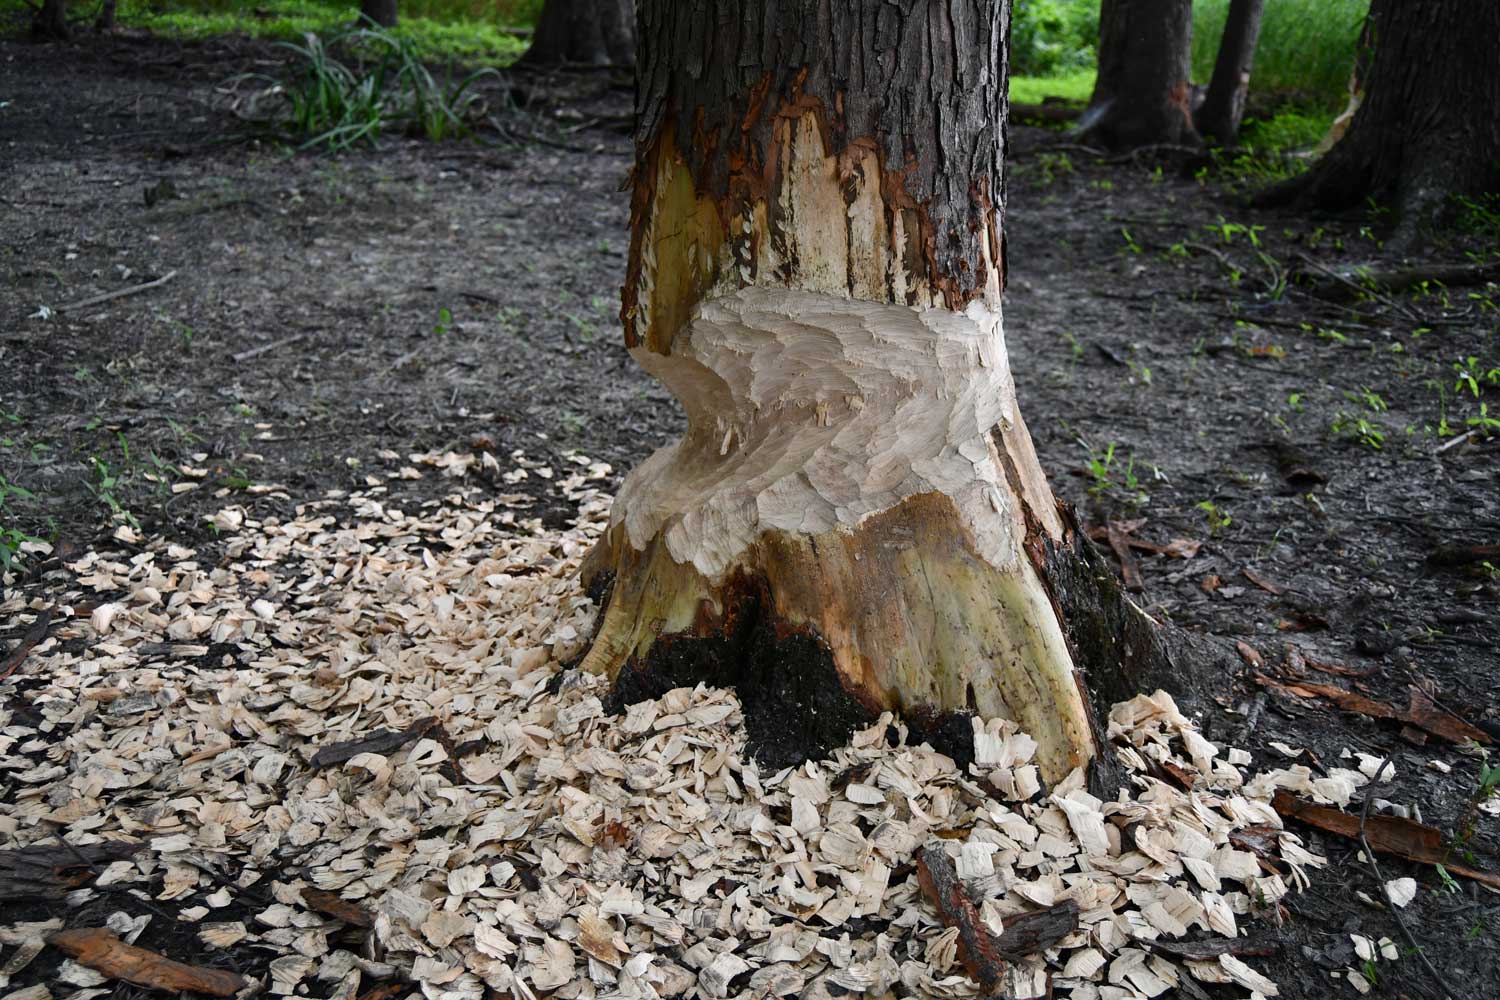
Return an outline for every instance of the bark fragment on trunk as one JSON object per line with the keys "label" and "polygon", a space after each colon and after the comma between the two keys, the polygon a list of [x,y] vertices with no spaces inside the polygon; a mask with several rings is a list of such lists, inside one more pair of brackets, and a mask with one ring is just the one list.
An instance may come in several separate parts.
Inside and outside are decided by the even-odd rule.
{"label": "bark fragment on trunk", "polygon": [[1112,149],[1132,149],[1150,145],[1195,145],[1199,140],[1192,118],[1192,89],[1189,81],[1192,20],[1191,0],[1102,0],[1097,81],[1088,109],[1079,122],[1079,138]]}
{"label": "bark fragment on trunk", "polygon": [[1058,605],[1042,571],[1072,543],[1019,416],[1000,323],[1007,3],[938,2],[907,8],[848,0],[770,11],[771,4],[643,2],[631,253],[621,313],[629,349],[683,401],[690,429],[631,473],[617,498],[610,530],[584,566],[605,607],[583,668],[613,677],[622,701],[694,679],[736,682],[748,715],[810,735],[813,750],[843,740],[856,723],[890,708],[938,729],[966,713],[1013,718],[1039,742],[1038,763],[1050,781],[1095,758],[1098,745]]}
{"label": "bark fragment on trunk", "polygon": [[1267,190],[1258,200],[1263,204],[1295,203],[1336,211],[1374,202],[1394,205],[1398,219],[1397,245],[1408,243],[1424,230],[1436,230],[1454,207],[1453,196],[1477,196],[1500,191],[1500,73],[1495,72],[1496,51],[1500,49],[1500,4],[1442,0],[1414,4],[1390,0],[1374,0],[1367,24],[1374,51],[1363,85],[1365,94],[1344,135],[1308,173]]}
{"label": "bark fragment on trunk", "polygon": [[1244,112],[1265,0],[1231,0],[1212,76],[1203,101],[1193,118],[1198,132],[1204,137],[1226,144],[1232,142],[1238,132]]}
{"label": "bark fragment on trunk", "polygon": [[536,67],[574,66],[633,66],[635,57],[634,0],[546,0],[530,46],[522,59],[523,64]]}

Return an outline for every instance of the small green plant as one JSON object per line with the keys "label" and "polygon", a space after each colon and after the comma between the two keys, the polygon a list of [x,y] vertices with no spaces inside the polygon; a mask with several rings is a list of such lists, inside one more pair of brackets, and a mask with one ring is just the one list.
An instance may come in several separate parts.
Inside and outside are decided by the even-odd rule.
{"label": "small green plant", "polygon": [[1211,535],[1216,535],[1221,531],[1229,527],[1232,523],[1232,517],[1229,511],[1219,506],[1211,500],[1205,500],[1196,504],[1195,508],[1204,512]]}
{"label": "small green plant", "polygon": [[1133,453],[1121,464],[1117,456],[1117,444],[1111,441],[1101,453],[1088,447],[1089,457],[1087,472],[1091,482],[1088,488],[1088,493],[1098,501],[1108,496],[1117,496],[1132,506],[1141,506],[1148,502],[1149,497],[1135,470],[1135,457]]}
{"label": "small green plant", "polygon": [[1500,418],[1489,416],[1486,402],[1480,402],[1479,413],[1475,416],[1467,417],[1464,424],[1475,432],[1485,437],[1492,436],[1500,431]]}
{"label": "small green plant", "polygon": [[433,333],[439,337],[446,336],[452,327],[452,312],[446,307],[442,307],[439,311],[437,321],[433,328]]}
{"label": "small green plant", "polygon": [[1457,376],[1457,380],[1454,385],[1454,391],[1462,393],[1466,388],[1477,399],[1481,395],[1481,386],[1494,387],[1500,386],[1500,365],[1486,369],[1479,362],[1478,357],[1471,356],[1453,363],[1452,367]]}
{"label": "small green plant", "polygon": [[1349,401],[1360,405],[1362,409],[1354,411],[1339,409],[1333,416],[1331,427],[1333,434],[1351,439],[1373,450],[1381,450],[1385,443],[1387,428],[1374,416],[1388,411],[1388,406],[1382,397],[1368,386],[1361,386],[1357,391],[1345,390],[1344,395]]}
{"label": "small green plant", "polygon": [[126,522],[136,529],[140,527],[139,522],[131,512],[125,508],[117,496],[116,491],[124,482],[123,478],[110,469],[109,465],[97,456],[91,456],[90,460],[95,475],[94,482],[86,484],[98,502],[110,512],[111,519]]}
{"label": "small green plant", "polygon": [[12,483],[0,475],[0,572],[10,572],[20,555],[21,545],[30,542],[39,542],[43,540],[14,527],[6,524],[4,520],[7,503],[11,498],[26,500],[34,499],[34,494],[24,488]]}
{"label": "small green plant", "polygon": [[1121,226],[1120,232],[1125,242],[1126,248],[1130,253],[1139,254],[1143,252],[1143,248],[1135,239],[1128,228]]}
{"label": "small green plant", "polygon": [[1217,223],[1205,224],[1204,228],[1218,235],[1226,245],[1231,245],[1236,235],[1243,235],[1247,237],[1253,247],[1258,249],[1260,245],[1259,233],[1266,228],[1262,225],[1249,225],[1227,222],[1222,215],[1217,218]]}

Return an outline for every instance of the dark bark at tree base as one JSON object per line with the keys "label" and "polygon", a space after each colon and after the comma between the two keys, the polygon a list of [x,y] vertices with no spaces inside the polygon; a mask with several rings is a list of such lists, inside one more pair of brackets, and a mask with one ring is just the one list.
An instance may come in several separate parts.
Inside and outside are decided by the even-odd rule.
{"label": "dark bark at tree base", "polygon": [[1080,120],[1077,139],[1115,151],[1150,145],[1192,145],[1200,141],[1192,120],[1193,90],[1188,80],[1192,16],[1190,0],[1105,0],[1101,8],[1098,75],[1089,107]]}
{"label": "dark bark at tree base", "polygon": [[1442,0],[1419,4],[1375,0],[1369,17],[1375,53],[1365,82],[1366,96],[1343,138],[1307,173],[1267,189],[1255,199],[1260,206],[1297,205],[1338,212],[1373,202],[1393,206],[1399,223],[1392,241],[1397,248],[1409,245],[1424,232],[1437,229],[1454,211],[1453,196],[1476,196],[1500,190],[1500,73],[1495,72],[1495,53],[1500,47],[1500,4]]}
{"label": "dark bark at tree base", "polygon": [[634,0],[547,0],[537,24],[531,45],[518,64],[530,67],[549,67],[569,65],[630,67],[635,63]]}
{"label": "dark bark at tree base", "polygon": [[[811,630],[777,621],[769,610],[775,604],[761,582],[742,581],[732,588],[741,600],[727,616],[722,634],[660,636],[643,659],[632,660],[619,674],[604,707],[617,714],[632,704],[701,683],[734,688],[742,702],[750,754],[765,767],[781,768],[824,757],[879,716],[845,689],[828,646]],[[1062,508],[1069,535],[1063,545],[1046,547],[1044,578],[1058,608],[1094,716],[1096,745],[1107,747],[1104,731],[1111,706],[1141,691],[1168,688],[1185,708],[1202,707],[1240,671],[1240,661],[1228,647],[1152,620],[1131,603],[1111,564],[1079,528],[1071,509]],[[952,759],[965,774],[973,759],[972,711],[932,711],[919,707],[901,713],[911,745],[926,742]],[[1101,752],[1089,766],[1089,788],[1097,795],[1110,798],[1126,777],[1111,753]],[[595,580],[589,594],[600,608],[608,605],[612,581],[606,575]]]}
{"label": "dark bark at tree base", "polygon": [[31,33],[36,37],[59,40],[68,39],[71,33],[67,20],[65,0],[45,0],[32,20]]}
{"label": "dark bark at tree base", "polygon": [[361,13],[368,19],[381,27],[390,28],[397,26],[399,17],[398,6],[398,0],[363,0],[361,7]]}

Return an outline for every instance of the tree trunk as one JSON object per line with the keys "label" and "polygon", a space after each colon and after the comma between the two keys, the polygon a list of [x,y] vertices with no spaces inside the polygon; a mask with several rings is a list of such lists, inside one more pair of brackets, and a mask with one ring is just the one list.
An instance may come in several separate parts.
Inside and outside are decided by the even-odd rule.
{"label": "tree trunk", "polygon": [[1265,0],[1231,0],[1213,74],[1203,102],[1196,112],[1194,120],[1198,133],[1226,145],[1232,142],[1238,132],[1244,111]]}
{"label": "tree trunk", "polygon": [[547,0],[538,22],[532,43],[522,60],[525,65],[544,67],[563,65],[633,66],[635,57],[634,8],[633,0]]}
{"label": "tree trunk", "polygon": [[102,32],[108,32],[113,30],[115,26],[117,0],[104,0],[95,21],[95,30]]}
{"label": "tree trunk", "polygon": [[1088,110],[1079,122],[1079,138],[1112,149],[1129,149],[1158,144],[1197,144],[1198,138],[1192,122],[1192,90],[1189,82],[1192,20],[1191,0],[1103,0],[1100,16],[1100,38],[1096,84]]}
{"label": "tree trunk", "polygon": [[[1150,622],[1127,603],[1050,491],[1017,408],[1001,327],[1008,0],[938,0],[913,6],[842,0],[786,5],[761,2],[642,0],[631,246],[621,314],[630,353],[683,402],[690,428],[630,473],[615,502],[610,529],[586,562],[584,576],[605,609],[583,667],[615,678],[617,705],[702,680],[738,686],[757,754],[781,763],[826,750],[883,710],[900,710],[913,725],[965,753],[972,714],[1011,718],[1038,741],[1041,772],[1051,782],[1097,757],[1098,739],[1068,641],[1090,636],[1118,682],[1152,643]],[[1069,605],[1090,608],[1064,624]]]}
{"label": "tree trunk", "polygon": [[34,35],[45,38],[56,39],[67,39],[70,34],[66,16],[66,0],[43,0],[42,6],[37,10],[32,23],[31,30]]}
{"label": "tree trunk", "polygon": [[362,0],[361,13],[367,18],[382,27],[389,28],[396,27],[399,19],[398,0]]}
{"label": "tree trunk", "polygon": [[1425,229],[1436,228],[1453,208],[1452,196],[1475,196],[1500,191],[1500,74],[1495,71],[1496,52],[1500,49],[1500,4],[1439,0],[1415,4],[1398,0],[1373,0],[1369,22],[1374,51],[1364,86],[1365,94],[1345,134],[1308,173],[1269,190],[1259,199],[1263,204],[1296,203],[1337,211],[1373,201],[1394,205],[1399,222],[1395,238],[1397,245],[1407,243]]}

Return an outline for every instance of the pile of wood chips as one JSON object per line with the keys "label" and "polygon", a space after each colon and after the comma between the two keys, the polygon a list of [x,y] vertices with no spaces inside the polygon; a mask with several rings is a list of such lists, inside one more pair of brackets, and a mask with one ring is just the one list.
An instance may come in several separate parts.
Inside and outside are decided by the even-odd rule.
{"label": "pile of wood chips", "polygon": [[[1245,782],[1248,754],[1211,745],[1161,692],[1116,706],[1108,729],[1134,782],[1115,802],[1091,797],[1078,773],[1048,791],[1039,786],[1031,739],[1003,721],[976,726],[973,774],[926,746],[908,745],[901,722],[885,717],[829,759],[771,774],[747,758],[739,703],[726,689],[680,689],[614,717],[604,715],[605,680],[561,669],[583,649],[596,610],[575,583],[577,563],[608,521],[608,499],[594,487],[608,468],[585,460],[556,478],[581,511],[573,529],[552,533],[473,489],[407,513],[382,500],[382,488],[305,505],[286,522],[230,507],[216,518],[228,552],[217,566],[159,537],[77,559],[73,590],[52,599],[63,622],[0,689],[0,772],[19,792],[0,805],[0,847],[131,839],[142,845],[134,857],[109,863],[67,902],[80,907],[104,887],[125,887],[175,912],[183,931],[218,949],[255,942],[271,959],[249,991],[352,999],[389,980],[413,984],[381,996],[620,998],[679,997],[973,997],[982,992],[963,967],[959,936],[922,897],[914,858],[924,845],[941,844],[992,933],[1016,914],[1075,900],[1078,927],[1040,955],[1013,958],[1006,987],[1022,997],[1155,998],[1190,977],[1273,997],[1278,987],[1235,954],[1248,917],[1266,913],[1322,859],[1306,851],[1267,802],[1275,787],[1301,784],[1342,802],[1361,772],[1342,774],[1334,787],[1288,771]],[[0,939],[24,950],[50,927],[8,926]],[[241,921],[215,915],[251,893],[266,904]],[[43,602],[12,597],[0,616],[19,621]],[[82,1000],[109,992],[97,983],[58,992]],[[1157,778],[1168,771],[1191,782],[1191,792]],[[116,931],[140,933],[122,913]],[[1206,942],[1173,952],[1163,942]]]}

